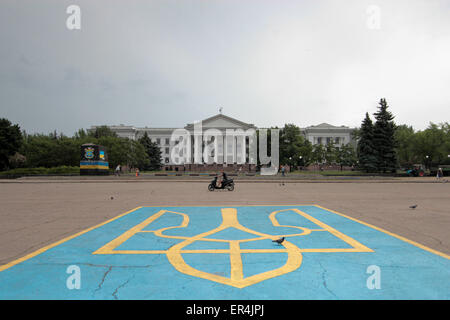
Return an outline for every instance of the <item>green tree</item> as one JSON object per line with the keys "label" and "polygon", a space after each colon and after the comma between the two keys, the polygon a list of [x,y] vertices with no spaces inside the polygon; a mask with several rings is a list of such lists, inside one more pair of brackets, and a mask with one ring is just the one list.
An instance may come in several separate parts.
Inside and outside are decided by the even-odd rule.
{"label": "green tree", "polygon": [[48,167],[47,168],[64,165],[69,166],[78,166],[80,161],[79,154],[80,146],[75,139],[61,135],[55,137],[55,133],[51,133],[48,135],[39,134],[33,135],[27,135],[24,140],[23,146],[21,149],[21,153],[25,155],[26,159],[26,166],[29,167]]}
{"label": "green tree", "polygon": [[139,143],[143,146],[145,151],[148,156],[149,160],[147,165],[145,166],[144,170],[160,170],[161,168],[162,159],[161,154],[161,150],[157,143],[156,142],[152,142],[148,135],[146,131],[143,136],[139,139]]}
{"label": "green tree", "polygon": [[97,139],[104,137],[118,137],[116,133],[109,128],[108,126],[104,125],[94,128],[96,129],[91,131],[90,130],[89,135]]}
{"label": "green tree", "polygon": [[12,125],[8,119],[2,118],[0,120],[0,170],[3,170],[9,168],[9,158],[14,155],[20,149],[22,142],[22,134],[18,125]]}
{"label": "green tree", "polygon": [[356,152],[354,147],[349,143],[345,145],[343,145],[337,150],[336,155],[336,161],[341,167],[341,171],[343,168],[343,166],[353,166],[356,164],[357,160]]}
{"label": "green tree", "polygon": [[444,159],[440,164],[450,165],[450,124],[447,122],[439,124],[440,128],[444,134],[444,140],[442,144],[441,145],[441,152],[442,156]]}
{"label": "green tree", "polygon": [[383,172],[395,172],[397,166],[397,162],[395,148],[395,132],[396,126],[393,120],[395,118],[390,111],[388,111],[389,106],[387,104],[386,99],[382,98],[379,103],[378,111],[374,114],[376,121],[374,125],[373,134],[374,147],[377,160],[377,170]]}
{"label": "green tree", "polygon": [[372,121],[367,112],[358,133],[359,137],[357,144],[357,154],[358,168],[366,172],[375,172],[377,169],[377,162],[376,151],[374,145],[374,135],[373,130],[374,130]]}
{"label": "green tree", "polygon": [[21,149],[21,153],[25,155],[26,159],[26,167],[50,167],[54,165],[51,161],[55,159],[52,156],[52,152],[54,149],[55,141],[51,135],[36,134],[34,135],[27,135],[24,140],[23,146]]}
{"label": "green tree", "polygon": [[88,137],[88,133],[83,129],[80,129],[74,134],[74,138],[77,139],[84,139]]}
{"label": "green tree", "polygon": [[338,149],[335,146],[332,140],[328,141],[324,148],[325,149],[324,158],[325,162],[328,164],[332,164],[336,162],[337,160],[337,153]]}
{"label": "green tree", "polygon": [[78,166],[80,162],[80,148],[82,144],[89,143],[98,144],[105,147],[108,155],[109,167],[114,168],[119,164],[141,169],[148,167],[149,163],[149,158],[143,145],[137,141],[119,137],[108,129],[100,128],[97,132],[90,132],[88,135],[82,128],[75,133],[73,137],[67,137],[62,134],[57,134],[53,132],[47,135],[42,134],[24,135],[24,142],[20,151],[26,158],[25,166],[30,167],[47,167],[47,168],[59,166]]}
{"label": "green tree", "polygon": [[428,128],[415,134],[413,141],[412,148],[418,162],[424,163],[429,168],[433,163],[437,165],[440,164],[445,164],[448,160],[448,156],[450,153],[450,141],[449,126],[447,122],[439,125],[432,123],[431,122]]}
{"label": "green tree", "polygon": [[108,156],[108,160],[110,168],[114,168],[118,165],[124,165],[128,164],[129,140],[124,138],[119,138],[111,136],[104,136],[99,138],[98,138],[96,143],[105,147],[107,151]]}
{"label": "green tree", "polygon": [[325,160],[325,149],[323,145],[319,143],[313,146],[312,155],[312,161],[318,164],[320,164],[324,162]]}
{"label": "green tree", "polygon": [[139,170],[144,170],[149,167],[150,161],[150,160],[145,148],[139,141],[129,140],[128,149],[129,147],[127,154],[128,156],[127,163],[130,167],[135,168],[139,168]]}
{"label": "green tree", "polygon": [[356,141],[358,141],[360,138],[361,132],[361,128],[356,128],[352,130],[350,134],[351,138],[351,140]]}
{"label": "green tree", "polygon": [[293,124],[286,124],[280,131],[279,141],[280,140],[279,146],[280,148],[280,164],[287,164],[291,166],[307,166],[311,161],[312,146],[310,142],[305,139],[302,134],[300,128]]}
{"label": "green tree", "polygon": [[417,162],[417,157],[414,151],[414,146],[415,134],[414,129],[410,126],[405,125],[401,125],[397,127],[395,132],[396,148],[395,148],[399,165],[402,167],[409,167],[413,165],[413,164]]}

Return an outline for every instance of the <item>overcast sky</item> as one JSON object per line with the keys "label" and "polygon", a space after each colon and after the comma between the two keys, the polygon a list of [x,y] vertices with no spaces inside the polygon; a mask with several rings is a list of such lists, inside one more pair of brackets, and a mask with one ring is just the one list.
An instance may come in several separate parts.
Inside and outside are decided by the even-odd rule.
{"label": "overcast sky", "polygon": [[[381,97],[386,97],[397,124],[407,123],[417,129],[425,129],[429,122],[450,121],[450,1],[446,0],[371,0],[252,1],[212,0],[113,0],[62,1],[0,0],[0,117],[6,117],[29,132],[49,132],[55,130],[71,135],[78,129],[103,124],[122,124],[138,126],[177,127],[217,114],[220,106],[226,115],[263,127],[294,123],[302,127],[326,122],[336,125],[359,126],[366,112],[373,114]],[[81,9],[81,30],[68,30],[66,7],[76,3]],[[373,8],[374,4],[380,11],[379,30]]]}

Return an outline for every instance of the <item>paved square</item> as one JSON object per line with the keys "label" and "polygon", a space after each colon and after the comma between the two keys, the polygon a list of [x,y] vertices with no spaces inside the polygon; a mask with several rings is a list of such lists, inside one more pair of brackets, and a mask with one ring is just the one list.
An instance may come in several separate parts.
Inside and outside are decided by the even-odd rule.
{"label": "paved square", "polygon": [[[239,299],[450,299],[450,262],[448,256],[342,214],[316,205],[237,206],[225,207],[203,206],[175,207],[139,207],[102,224],[60,241],[22,258],[0,267],[0,299]],[[67,280],[71,275],[69,266],[77,266],[80,271],[81,289],[68,289]],[[369,289],[371,280],[374,276],[378,277],[380,288]],[[281,246],[271,240],[286,237]],[[379,270],[375,276],[373,270]]]}

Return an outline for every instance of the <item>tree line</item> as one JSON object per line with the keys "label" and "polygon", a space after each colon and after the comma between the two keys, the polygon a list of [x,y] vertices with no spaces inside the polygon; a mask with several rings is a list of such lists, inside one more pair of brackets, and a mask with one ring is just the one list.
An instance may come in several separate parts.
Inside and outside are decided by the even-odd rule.
{"label": "tree line", "polygon": [[353,166],[357,164],[356,151],[353,145],[350,143],[344,145],[338,146],[332,141],[330,141],[326,144],[318,144],[314,145],[304,137],[299,127],[293,124],[287,124],[279,131],[280,161],[280,165],[287,165],[294,168],[302,167],[306,167],[312,164],[331,165],[338,165],[342,168],[344,166]]}
{"label": "tree line", "polygon": [[[116,133],[106,126],[101,126],[91,131],[79,130],[71,137],[55,132],[48,134],[34,134],[30,135],[21,131],[18,125],[13,125],[6,119],[0,119],[0,141],[1,145],[0,170],[19,168],[29,168],[42,167],[49,168],[61,166],[79,166],[81,144],[92,143],[106,146],[110,167],[114,168],[119,164],[124,164],[142,170],[160,170],[162,161],[160,149],[156,142],[152,142],[146,132],[138,141],[118,137]],[[349,144],[338,149],[332,142],[326,145],[312,145],[302,134],[299,127],[293,124],[286,124],[280,131],[280,163],[284,165],[296,166],[307,166],[312,163],[332,163],[352,166],[356,161],[355,149]]]}
{"label": "tree line", "polygon": [[12,125],[8,119],[0,119],[0,170],[42,167],[49,168],[63,166],[79,166],[80,160],[80,149],[82,144],[91,143],[106,146],[110,168],[114,168],[119,164],[143,170],[159,170],[161,166],[161,152],[159,146],[154,142],[146,134],[137,141],[125,138],[118,137],[116,133],[106,126],[102,126],[87,132],[83,129],[78,130],[71,138],[55,131],[49,134],[29,134],[21,131],[18,125]]}
{"label": "tree line", "polygon": [[358,168],[366,172],[394,172],[398,169],[407,169],[417,165],[422,165],[429,169],[433,166],[450,164],[450,126],[448,122],[444,122],[439,124],[430,123],[428,127],[424,130],[415,131],[411,126],[405,125],[396,125],[394,121],[394,116],[388,109],[389,107],[385,99],[381,99],[379,103],[378,110],[374,114],[375,121],[374,123],[367,112],[360,128],[356,130],[355,135],[358,141],[357,147],[358,163]]}
{"label": "tree line", "polygon": [[[299,127],[293,124],[286,124],[279,130],[279,153],[281,165],[288,165],[294,168],[303,167],[313,164],[353,167],[358,170],[375,173],[393,173],[399,168],[407,168],[417,164],[423,164],[428,167],[438,164],[450,164],[450,126],[448,122],[437,124],[431,123],[427,129],[416,132],[410,125],[395,125],[394,118],[385,99],[381,99],[377,110],[374,114],[374,122],[367,112],[360,127],[355,129],[352,134],[356,143],[337,146],[332,140],[325,144],[314,145],[305,138]],[[0,170],[41,167],[50,168],[61,166],[79,166],[81,145],[87,142],[106,146],[111,169],[119,164],[144,170],[160,170],[162,161],[160,148],[156,142],[152,142],[146,132],[138,141],[120,137],[107,126],[98,127],[94,130],[87,131],[80,129],[71,137],[55,132],[48,134],[28,134],[6,119],[0,119]],[[268,135],[268,150],[270,153],[270,129]]]}

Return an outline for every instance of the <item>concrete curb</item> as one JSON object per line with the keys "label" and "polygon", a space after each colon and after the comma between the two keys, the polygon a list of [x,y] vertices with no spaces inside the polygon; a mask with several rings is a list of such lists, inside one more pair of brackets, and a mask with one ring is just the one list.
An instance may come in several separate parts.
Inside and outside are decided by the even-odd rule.
{"label": "concrete curb", "polygon": [[[197,183],[209,183],[208,179],[149,179],[142,180],[136,179],[130,180],[132,179],[122,180],[123,179],[111,180],[102,179],[94,180],[58,180],[54,179],[48,180],[33,180],[29,179],[25,180],[20,180],[16,179],[14,180],[0,180],[0,184],[11,184],[44,183],[151,183],[155,182],[162,183],[169,183],[173,182],[184,183],[188,183],[192,182]],[[372,179],[368,180],[356,179],[331,179],[327,180],[323,179],[307,180],[300,179],[296,180],[264,180],[235,180],[235,184],[244,183],[274,183],[278,184],[285,183],[283,184],[302,183],[446,183],[445,181],[425,180],[406,180],[384,179]]]}

